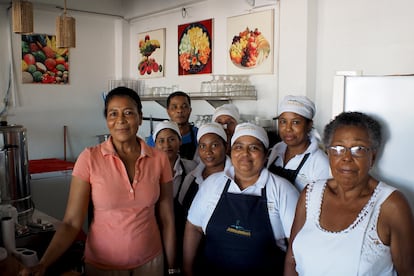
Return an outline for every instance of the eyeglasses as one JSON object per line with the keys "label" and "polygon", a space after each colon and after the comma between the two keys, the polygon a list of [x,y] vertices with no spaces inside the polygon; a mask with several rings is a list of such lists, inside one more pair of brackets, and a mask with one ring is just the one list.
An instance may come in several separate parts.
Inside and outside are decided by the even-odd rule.
{"label": "eyeglasses", "polygon": [[349,150],[352,156],[355,157],[365,157],[367,154],[371,149],[367,147],[361,146],[354,146],[349,148],[344,146],[338,145],[336,146],[330,146],[328,149],[329,153],[334,156],[344,156],[348,150]]}

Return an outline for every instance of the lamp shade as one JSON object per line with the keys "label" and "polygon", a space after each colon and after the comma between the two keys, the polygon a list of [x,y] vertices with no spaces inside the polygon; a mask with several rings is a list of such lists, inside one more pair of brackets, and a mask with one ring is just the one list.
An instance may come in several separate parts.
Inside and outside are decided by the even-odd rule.
{"label": "lamp shade", "polygon": [[76,46],[76,23],[75,18],[68,16],[64,13],[56,18],[56,46],[58,47],[71,48],[75,48]]}
{"label": "lamp shade", "polygon": [[12,17],[13,31],[14,33],[25,34],[33,33],[33,6],[31,2],[27,1],[23,1],[13,0],[12,5]]}

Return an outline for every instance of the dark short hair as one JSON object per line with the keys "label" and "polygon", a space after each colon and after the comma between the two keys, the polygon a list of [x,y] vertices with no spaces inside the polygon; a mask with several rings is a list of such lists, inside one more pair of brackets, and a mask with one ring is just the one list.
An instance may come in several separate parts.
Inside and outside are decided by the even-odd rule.
{"label": "dark short hair", "polygon": [[142,104],[139,95],[135,91],[131,89],[126,87],[121,86],[113,89],[109,92],[105,98],[104,116],[106,117],[107,116],[107,112],[108,104],[111,100],[114,97],[118,96],[125,97],[129,97],[133,100],[137,107],[139,113],[142,113]]}
{"label": "dark short hair", "polygon": [[379,149],[382,143],[382,127],[380,123],[375,119],[373,117],[361,112],[343,112],[338,115],[329,123],[325,127],[324,132],[324,136],[323,141],[326,148],[330,146],[331,144],[334,133],[338,128],[345,126],[354,126],[362,128],[367,131],[371,144],[371,149],[375,150]]}
{"label": "dark short hair", "polygon": [[176,91],[172,93],[167,97],[167,108],[169,107],[171,99],[175,97],[181,96],[186,97],[190,106],[191,106],[191,101],[190,96],[186,93],[182,91]]}

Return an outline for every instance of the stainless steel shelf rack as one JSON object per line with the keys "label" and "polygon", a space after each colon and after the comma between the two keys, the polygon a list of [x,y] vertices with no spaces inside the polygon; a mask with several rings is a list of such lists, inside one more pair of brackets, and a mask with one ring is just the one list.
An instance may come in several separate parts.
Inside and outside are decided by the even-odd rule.
{"label": "stainless steel shelf rack", "polygon": [[[225,103],[231,102],[233,100],[257,100],[257,91],[256,90],[252,91],[233,91],[214,93],[189,92],[188,93],[192,100],[202,100],[206,101],[215,108]],[[154,101],[161,105],[161,106],[166,107],[166,102],[168,95],[141,95],[140,97],[142,101]]]}

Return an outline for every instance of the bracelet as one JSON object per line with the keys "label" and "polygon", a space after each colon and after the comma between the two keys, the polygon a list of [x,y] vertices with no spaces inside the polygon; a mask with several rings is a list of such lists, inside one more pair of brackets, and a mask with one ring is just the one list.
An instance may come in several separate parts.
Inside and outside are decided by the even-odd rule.
{"label": "bracelet", "polygon": [[178,268],[169,268],[168,270],[168,274],[171,275],[176,274],[180,274],[181,272],[182,271]]}

